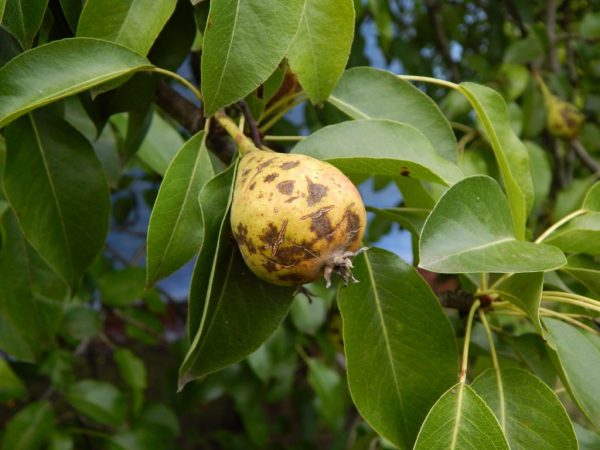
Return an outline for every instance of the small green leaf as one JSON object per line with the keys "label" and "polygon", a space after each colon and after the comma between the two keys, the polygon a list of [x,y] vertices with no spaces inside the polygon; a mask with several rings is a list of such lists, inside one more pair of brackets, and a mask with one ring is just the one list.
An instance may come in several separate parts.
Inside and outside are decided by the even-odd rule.
{"label": "small green leaf", "polygon": [[489,369],[477,377],[472,383],[472,387],[475,391],[487,404],[492,410],[502,425],[502,418],[504,414],[504,433],[511,449],[538,449],[574,450],[578,448],[573,426],[562,404],[550,387],[533,375],[521,369],[508,369],[500,371],[500,381],[494,369]]}
{"label": "small green leaf", "polygon": [[349,56],[354,33],[354,9],[353,0],[305,0],[299,28],[293,41],[288,51],[288,59],[291,69],[297,76],[300,83],[313,103],[320,103],[326,100],[335,86],[345,67]]}
{"label": "small green leaf", "polygon": [[77,36],[103,39],[124,45],[142,55],[146,55],[160,32],[175,9],[176,0],[87,0],[79,18],[77,29]]}
{"label": "small green leaf", "polygon": [[589,255],[581,254],[576,254],[568,257],[566,266],[563,266],[562,270],[566,272],[589,289],[600,298],[600,261]]}
{"label": "small green leaf", "polygon": [[580,328],[576,328],[559,320],[546,318],[543,322],[549,333],[556,348],[556,361],[560,369],[559,373],[564,384],[573,399],[585,415],[596,427],[600,428],[600,391],[598,387],[600,383],[600,337]]}
{"label": "small green leaf", "polygon": [[535,195],[534,207],[536,210],[540,210],[548,198],[552,181],[552,170],[547,153],[543,149],[533,142],[525,142],[529,157],[530,163],[530,168]]}
{"label": "small green leaf", "polygon": [[367,206],[367,211],[396,222],[413,233],[418,236],[420,235],[424,224],[427,217],[430,212],[430,210],[423,208],[412,208],[408,207],[394,208],[385,208],[385,209],[370,207]]}
{"label": "small green leaf", "polygon": [[8,154],[4,174],[4,190],[7,198],[16,212],[21,228],[31,244],[57,273],[73,288],[77,286],[84,272],[103,247],[108,228],[109,208],[109,190],[104,173],[91,145],[83,135],[65,121],[46,112],[33,113],[19,120],[6,129],[6,137]]}
{"label": "small green leaf", "polygon": [[284,56],[297,31],[305,0],[290,0],[283,2],[276,0],[262,0],[258,2],[247,0],[212,0],[210,6],[210,11],[204,37],[201,67],[202,76],[201,88],[205,101],[205,114],[210,117],[219,109],[244,97],[257,88],[276,68]]}
{"label": "small green leaf", "polygon": [[[1,25],[13,35],[26,50],[32,47],[33,40],[41,25],[48,4],[48,0],[7,0],[0,3],[0,19]],[[4,11],[4,16],[1,12]]]}
{"label": "small green leaf", "polygon": [[566,252],[581,253],[596,255],[600,255],[600,212],[591,212],[575,218],[548,237],[545,241],[547,244],[556,246]]}
{"label": "small green leaf", "polygon": [[78,93],[119,77],[140,70],[147,70],[153,67],[145,58],[117,44],[90,38],[74,38],[54,41],[48,44],[40,46],[19,55],[0,68],[0,128],[20,116],[34,109],[62,98]]}
{"label": "small green leaf", "polygon": [[61,8],[66,19],[73,34],[77,28],[77,24],[82,10],[84,1],[80,0],[59,0],[60,2]]}
{"label": "small green leaf", "polygon": [[409,124],[421,131],[440,155],[451,162],[457,163],[457,144],[455,135],[448,121],[432,99],[410,83],[400,79],[393,73],[378,69],[367,67],[357,67],[345,71],[328,101],[354,119],[386,119]]}
{"label": "small green leaf", "polygon": [[15,216],[10,210],[2,215],[0,225],[3,246],[0,252],[0,347],[16,359],[33,362],[41,352],[54,344],[54,335],[59,325],[62,309],[62,302],[68,298],[68,288],[64,281],[54,273],[27,242],[20,229]]}
{"label": "small green leaf", "polygon": [[600,212],[600,181],[598,181],[589,189],[584,199],[583,203],[582,208],[587,210],[592,211]]}
{"label": "small green leaf", "polygon": [[554,388],[557,377],[556,371],[548,353],[546,346],[546,342],[539,334],[531,333],[527,333],[516,336],[507,336],[506,340],[526,368],[535,375],[544,381],[549,387]]}
{"label": "small green leaf", "polygon": [[204,133],[200,132],[184,144],[171,163],[161,184],[150,219],[147,242],[147,281],[149,285],[177,270],[197,253],[203,239],[204,234],[201,209],[197,199],[202,187],[214,174],[208,151],[204,143]]}
{"label": "small green leaf", "polygon": [[75,449],[73,437],[67,433],[62,431],[54,430],[51,435],[48,450],[73,450]]}
{"label": "small green leaf", "polygon": [[551,246],[520,241],[516,239],[508,203],[498,184],[492,179],[486,176],[474,176],[466,178],[446,191],[434,208],[423,227],[420,243],[420,267],[436,272],[445,273],[466,273],[495,272],[502,273],[537,272],[556,269],[566,263],[566,259],[560,250]]}
{"label": "small green leaf", "polygon": [[458,86],[474,108],[483,127],[492,148],[500,170],[509,201],[515,233],[518,240],[523,240],[525,235],[525,225],[527,216],[533,205],[534,199],[534,189],[529,167],[528,151],[512,130],[510,123],[507,106],[500,94],[492,89],[473,83],[462,83]]}
{"label": "small green leaf", "polygon": [[126,268],[114,271],[108,271],[97,278],[98,287],[100,291],[102,303],[106,305],[121,307],[130,305],[133,302],[142,298],[145,292],[145,270],[140,267],[126,267]]}
{"label": "small green leaf", "polygon": [[40,401],[27,406],[16,414],[6,425],[1,447],[8,450],[38,450],[47,442],[54,425],[54,413],[52,407],[48,401]]}
{"label": "small green leaf", "polygon": [[400,448],[410,448],[414,442],[420,426],[428,411],[442,393],[455,382],[458,372],[458,360],[456,344],[452,328],[435,295],[413,267],[403,262],[398,256],[380,249],[373,248],[354,259],[354,275],[361,282],[339,289],[338,294],[338,304],[343,318],[343,333],[350,392],[359,411],[372,428]]}
{"label": "small green leaf", "polygon": [[125,396],[113,385],[109,383],[93,380],[81,380],[71,386],[66,393],[66,399],[76,410],[88,417],[92,420],[101,424],[113,426],[119,426],[124,423],[127,411],[127,405]]}
{"label": "small green leaf", "polygon": [[66,338],[76,342],[93,337],[100,331],[102,324],[102,320],[98,312],[86,306],[77,304],[73,304],[66,310],[61,323],[61,333]]}
{"label": "small green leaf", "polygon": [[160,434],[172,437],[181,435],[181,428],[177,416],[172,409],[161,403],[152,403],[145,406],[135,424],[141,428],[152,429]]}
{"label": "small green leaf", "polygon": [[20,400],[27,396],[27,390],[25,386],[18,376],[12,370],[6,359],[2,358],[0,361],[0,403],[4,403],[10,400]]}
{"label": "small green leaf", "polygon": [[318,408],[329,427],[334,430],[339,430],[343,425],[345,418],[347,403],[347,395],[344,381],[337,372],[319,360],[312,358],[307,359],[308,369],[307,381],[315,392],[320,403]]}
{"label": "small green leaf", "polygon": [[367,119],[344,122],[326,127],[309,136],[294,147],[293,153],[305,154],[321,160],[326,160],[349,175],[359,175],[365,178],[375,175],[380,175],[396,177],[403,176],[430,181],[450,186],[463,178],[463,174],[457,166],[440,156],[422,133],[411,125],[385,120]]}
{"label": "small green leaf", "polygon": [[506,279],[494,289],[500,293],[502,299],[510,302],[526,313],[539,333],[543,334],[542,328],[539,315],[539,310],[543,286],[543,272],[533,272],[531,273],[518,273]]}
{"label": "small green leaf", "polygon": [[143,361],[134,354],[128,349],[118,349],[113,353],[113,357],[118,366],[122,378],[133,391],[133,409],[136,414],[140,411],[144,400],[143,393],[147,386],[147,380],[146,369]]}
{"label": "small green leaf", "polygon": [[421,428],[414,450],[449,450],[472,449],[476,450],[501,449],[510,450],[499,424],[491,410],[472,388],[462,383],[458,383],[446,392],[437,402],[430,411]]}

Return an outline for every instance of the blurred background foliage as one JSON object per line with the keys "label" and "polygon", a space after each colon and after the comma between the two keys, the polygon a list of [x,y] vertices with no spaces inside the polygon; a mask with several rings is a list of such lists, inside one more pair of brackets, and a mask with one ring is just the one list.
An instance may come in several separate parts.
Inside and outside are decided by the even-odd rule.
{"label": "blurred background foliage", "polygon": [[[186,297],[192,264],[150,289],[145,289],[145,239],[149,216],[163,174],[173,155],[198,125],[173,115],[165,96],[194,102],[182,88],[159,82],[149,74],[140,74],[116,90],[92,98],[83,94],[60,104],[67,118],[90,138],[107,173],[112,191],[111,230],[105,251],[85,277],[83,286],[62,313],[50,300],[42,313],[59,321],[56,334],[40,330],[27,338],[19,358],[0,358],[0,423],[5,423],[2,443],[7,450],[17,441],[24,448],[205,449],[372,449],[389,447],[364,423],[350,402],[344,369],[339,316],[331,293],[319,284],[310,287],[317,294],[310,304],[302,295],[295,300],[288,318],[268,342],[246,360],[176,393],[178,367],[185,353]],[[513,128],[528,143],[537,201],[530,225],[540,230],[576,208],[594,179],[600,156],[600,0],[531,1],[519,0],[355,0],[356,32],[348,67],[368,65],[406,74],[432,76],[457,82],[469,80],[489,85],[501,92],[509,105]],[[202,37],[209,1],[182,0],[151,50],[148,58],[159,66],[174,70],[198,83]],[[459,124],[475,124],[470,107],[462,96],[432,85],[420,85],[455,125],[464,173],[497,173],[494,159],[479,131]],[[547,108],[539,80],[538,75],[553,94],[575,105],[586,117],[577,143],[555,137],[546,128]],[[330,104],[319,108],[303,102],[274,124],[268,134],[299,135],[347,119]],[[77,0],[50,0],[34,43],[72,36],[81,6]],[[372,216],[366,241],[393,250],[409,261],[412,257],[410,234],[383,216]],[[380,208],[403,204],[395,185],[379,177],[360,186],[367,204]],[[24,49],[17,35],[5,25],[0,29],[0,66]],[[503,364],[521,365],[515,347],[530,336],[499,343]],[[600,448],[599,437],[581,425],[576,425],[582,448]],[[295,80],[281,68],[281,96],[298,88]],[[474,347],[476,373],[490,366],[489,354]],[[214,135],[212,144],[221,160],[231,158],[231,148]],[[427,277],[438,292],[455,285],[455,279]],[[543,354],[535,371],[541,377],[553,375]],[[11,218],[5,218],[2,246],[11,243]],[[255,113],[265,107],[246,99]],[[450,313],[457,328],[462,326],[457,313]],[[0,165],[5,152],[0,136]]]}

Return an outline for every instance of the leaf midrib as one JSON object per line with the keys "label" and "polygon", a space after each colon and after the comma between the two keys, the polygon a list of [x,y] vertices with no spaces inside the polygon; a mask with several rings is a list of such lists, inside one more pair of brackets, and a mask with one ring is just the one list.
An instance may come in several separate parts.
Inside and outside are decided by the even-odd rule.
{"label": "leaf midrib", "polygon": [[406,421],[406,416],[402,399],[402,395],[400,390],[400,386],[392,353],[391,352],[391,347],[384,315],[381,306],[381,300],[376,288],[377,284],[375,279],[374,274],[368,255],[364,256],[371,285],[371,290],[372,290],[375,303],[381,324],[386,347],[386,351],[392,370],[392,374],[397,395],[398,395],[402,418],[402,423],[407,437],[410,435]]}
{"label": "leaf midrib", "polygon": [[519,242],[514,237],[510,237],[473,247],[454,253],[445,255],[442,257],[432,261],[427,262],[423,267],[430,267],[436,264],[438,264],[452,258],[474,251],[480,250],[486,248],[495,246],[501,244],[505,242],[513,242],[511,241]]}

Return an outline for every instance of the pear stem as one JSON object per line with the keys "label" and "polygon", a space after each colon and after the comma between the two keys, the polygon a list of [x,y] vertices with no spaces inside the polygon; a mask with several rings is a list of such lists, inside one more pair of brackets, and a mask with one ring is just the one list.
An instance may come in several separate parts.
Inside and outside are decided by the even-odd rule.
{"label": "pear stem", "polygon": [[238,146],[241,156],[245,155],[251,152],[260,150],[249,137],[245,136],[235,122],[223,112],[219,111],[213,116],[226,131],[234,140]]}

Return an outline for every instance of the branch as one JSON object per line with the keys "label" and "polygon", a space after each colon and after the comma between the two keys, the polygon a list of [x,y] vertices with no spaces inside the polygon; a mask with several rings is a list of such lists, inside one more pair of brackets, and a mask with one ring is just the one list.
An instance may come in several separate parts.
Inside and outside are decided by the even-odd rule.
{"label": "branch", "polygon": [[261,138],[256,121],[252,115],[247,103],[243,100],[239,100],[238,103],[246,122],[249,126],[252,139],[257,148],[261,148],[262,146]]}
{"label": "branch", "polygon": [[557,44],[556,31],[556,14],[558,5],[556,0],[548,0],[546,6],[546,27],[549,44],[549,62],[550,70],[556,74],[559,70],[559,65],[556,44]]}
{"label": "branch", "polygon": [[519,29],[522,37],[526,37],[528,35],[528,31],[520,16],[518,9],[515,4],[513,0],[505,0],[507,10],[510,16],[512,17]]}
{"label": "branch", "polygon": [[202,108],[198,108],[196,105],[179,93],[165,82],[162,81],[157,84],[155,95],[156,103],[170,116],[178,122],[191,133],[195,134],[204,128],[205,120],[203,114]]}
{"label": "branch", "polygon": [[600,165],[587,151],[578,139],[571,142],[571,147],[579,159],[597,178],[600,178]]}
{"label": "branch", "polygon": [[428,16],[435,33],[436,41],[436,46],[441,54],[446,64],[449,68],[451,72],[451,80],[455,82],[460,82],[460,74],[456,63],[452,58],[450,54],[448,37],[447,36],[440,16],[439,5],[436,0],[426,0],[426,7],[428,11]]}

